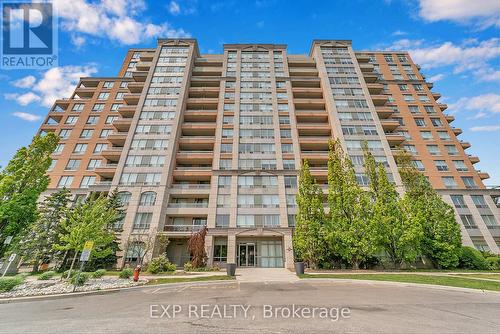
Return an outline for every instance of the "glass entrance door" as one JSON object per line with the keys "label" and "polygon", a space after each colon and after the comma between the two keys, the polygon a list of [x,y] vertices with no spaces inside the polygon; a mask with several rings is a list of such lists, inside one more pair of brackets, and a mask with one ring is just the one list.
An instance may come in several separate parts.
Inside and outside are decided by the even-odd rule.
{"label": "glass entrance door", "polygon": [[251,243],[243,243],[238,245],[238,250],[239,266],[244,267],[255,267],[256,249],[255,244]]}

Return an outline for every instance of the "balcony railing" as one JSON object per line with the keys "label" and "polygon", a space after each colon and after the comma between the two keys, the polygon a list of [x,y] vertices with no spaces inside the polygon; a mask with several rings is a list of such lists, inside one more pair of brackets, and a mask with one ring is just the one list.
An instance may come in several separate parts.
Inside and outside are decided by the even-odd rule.
{"label": "balcony railing", "polygon": [[176,189],[208,189],[210,188],[210,184],[173,184],[172,183],[171,188]]}
{"label": "balcony railing", "polygon": [[165,225],[164,227],[164,231],[167,232],[189,232],[198,231],[202,229],[206,225]]}
{"label": "balcony railing", "polygon": [[168,206],[170,208],[208,208],[208,203],[192,203],[186,202],[184,203],[169,203]]}

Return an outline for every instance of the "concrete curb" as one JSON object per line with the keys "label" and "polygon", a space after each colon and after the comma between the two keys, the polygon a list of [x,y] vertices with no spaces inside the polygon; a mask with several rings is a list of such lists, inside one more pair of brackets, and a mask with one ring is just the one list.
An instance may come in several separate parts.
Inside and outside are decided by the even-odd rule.
{"label": "concrete curb", "polygon": [[0,298],[0,305],[3,304],[16,303],[28,301],[49,300],[88,296],[95,295],[103,295],[109,293],[117,293],[123,291],[137,289],[145,289],[149,288],[151,289],[158,288],[195,285],[214,285],[224,283],[237,283],[236,279],[232,280],[224,280],[202,281],[185,282],[171,283],[166,283],[151,285],[146,285],[146,284],[129,287],[118,288],[79,292],[60,294],[55,294],[34,296],[30,296],[6,298]]}
{"label": "concrete curb", "polygon": [[425,287],[442,290],[446,290],[466,292],[470,292],[483,294],[487,293],[500,294],[500,291],[486,290],[450,286],[418,283],[404,282],[383,281],[373,280],[351,279],[337,278],[303,278],[299,281],[304,282],[318,281],[323,282],[342,282],[355,283],[374,284],[393,285],[402,286],[421,287]]}

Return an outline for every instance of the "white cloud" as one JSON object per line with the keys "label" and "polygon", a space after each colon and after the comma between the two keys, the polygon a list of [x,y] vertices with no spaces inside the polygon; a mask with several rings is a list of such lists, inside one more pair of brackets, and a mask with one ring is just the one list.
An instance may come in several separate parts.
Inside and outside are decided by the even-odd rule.
{"label": "white cloud", "polygon": [[490,62],[496,60],[500,55],[500,38],[492,38],[481,42],[474,39],[465,40],[462,46],[451,42],[447,42],[440,44],[432,44],[428,46],[423,46],[425,41],[419,40],[414,40],[402,39],[394,42],[388,49],[401,50],[408,50],[415,62],[421,65],[423,69],[429,69],[448,66],[452,66],[454,74],[469,72],[479,81],[496,81],[500,80],[500,74],[493,70]]}
{"label": "white cloud", "polygon": [[435,75],[434,75],[428,78],[428,81],[431,82],[436,82],[441,80],[446,76],[443,74],[437,74]]}
{"label": "white cloud", "polygon": [[484,118],[492,114],[500,114],[500,95],[494,93],[490,93],[471,97],[464,97],[460,99],[454,103],[449,103],[449,110],[452,112],[469,111],[475,113],[472,119]]}
{"label": "white cloud", "polygon": [[401,30],[397,30],[393,32],[392,35],[393,36],[400,36],[407,35],[407,32]]}
{"label": "white cloud", "polygon": [[32,113],[21,112],[13,112],[12,115],[26,121],[33,122],[37,121],[42,118],[40,117],[42,116],[31,114]]}
{"label": "white cloud", "polygon": [[487,126],[475,126],[470,128],[471,131],[476,132],[491,132],[500,131],[500,125],[491,125]]}
{"label": "white cloud", "polygon": [[[189,37],[189,34],[182,29],[174,29],[168,23],[156,24],[148,22],[142,15],[146,7],[144,0],[101,0],[97,2],[93,2],[86,0],[54,0],[61,22],[61,28],[66,31],[77,33],[83,38],[81,35],[85,34],[97,37],[104,37],[128,45],[140,43],[145,39],[155,37],[168,37],[172,36],[183,37]],[[73,41],[75,45],[82,43],[82,39],[80,38]]]}
{"label": "white cloud", "polygon": [[9,100],[13,100],[20,105],[25,106],[35,102],[39,102],[41,99],[39,96],[32,92],[27,92],[29,93],[22,94],[10,93],[4,94],[5,99]]}
{"label": "white cloud", "polygon": [[443,20],[448,20],[460,23],[472,23],[481,28],[492,26],[500,27],[500,1],[496,0],[483,0],[479,1],[463,0],[420,0],[419,14],[425,21],[433,22]]}
{"label": "white cloud", "polygon": [[180,8],[179,4],[175,1],[171,1],[169,4],[168,9],[171,15],[176,15],[180,14]]}
{"label": "white cloud", "polygon": [[76,46],[78,48],[82,47],[86,42],[86,39],[82,36],[77,35],[73,34],[71,36],[71,40],[72,44]]}
{"label": "white cloud", "polygon": [[36,80],[36,78],[32,75],[30,75],[15,81],[13,83],[14,86],[20,88],[28,88],[32,87]]}

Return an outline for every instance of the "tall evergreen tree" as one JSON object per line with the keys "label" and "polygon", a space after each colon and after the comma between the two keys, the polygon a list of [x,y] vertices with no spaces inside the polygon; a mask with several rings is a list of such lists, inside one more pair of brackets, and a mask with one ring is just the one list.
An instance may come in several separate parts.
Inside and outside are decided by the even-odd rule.
{"label": "tall evergreen tree", "polygon": [[329,244],[332,248],[333,252],[338,254],[345,260],[350,262],[356,270],[361,263],[374,255],[376,251],[376,239],[373,232],[370,205],[370,197],[358,184],[353,166],[348,156],[345,155],[338,141],[334,143],[330,141],[330,148],[328,164],[328,178],[329,192],[328,197],[330,209],[329,216],[328,234]]}
{"label": "tall evergreen tree", "polygon": [[310,267],[315,269],[324,257],[326,249],[322,229],[326,219],[323,202],[323,191],[312,176],[310,172],[308,160],[304,160],[300,171],[297,198],[298,209],[296,217],[296,224],[293,238],[294,250],[296,253],[296,257],[301,259],[308,263]]}
{"label": "tall evergreen tree", "polygon": [[29,146],[20,148],[2,172],[0,172],[0,257],[4,253],[7,248],[3,242],[7,236],[14,236],[15,241],[20,240],[20,234],[26,227],[37,219],[37,201],[41,193],[46,190],[49,182],[49,178],[46,174],[52,160],[50,156],[54,150],[59,140],[58,136],[52,133],[49,133],[44,136],[35,136]]}

